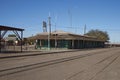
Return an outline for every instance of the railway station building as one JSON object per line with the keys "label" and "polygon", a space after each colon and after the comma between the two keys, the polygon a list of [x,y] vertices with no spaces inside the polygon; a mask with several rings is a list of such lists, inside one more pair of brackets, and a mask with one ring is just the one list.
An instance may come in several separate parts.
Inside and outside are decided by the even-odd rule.
{"label": "railway station building", "polygon": [[59,48],[72,49],[76,49],[91,48],[103,48],[105,46],[105,42],[107,41],[97,39],[97,38],[84,35],[75,34],[63,31],[54,31],[50,33],[46,32],[44,32],[28,38],[28,40],[32,40],[35,41],[36,45],[36,49],[52,48]]}

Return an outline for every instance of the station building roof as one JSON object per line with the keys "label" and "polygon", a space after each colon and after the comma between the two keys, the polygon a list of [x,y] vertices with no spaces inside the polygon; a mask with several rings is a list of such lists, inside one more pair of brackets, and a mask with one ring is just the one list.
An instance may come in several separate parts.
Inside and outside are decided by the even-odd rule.
{"label": "station building roof", "polygon": [[[55,39],[56,38],[58,40],[63,40],[61,39],[66,40],[84,40],[97,41],[101,41],[106,42],[104,40],[100,40],[94,37],[89,36],[85,35],[81,35],[68,32],[62,31],[58,30],[60,31],[55,31],[51,32],[50,37],[50,39]],[[48,39],[48,34],[50,33],[46,32],[42,32],[44,33],[40,33],[34,36],[28,38],[31,39],[44,39],[42,40],[47,39]]]}

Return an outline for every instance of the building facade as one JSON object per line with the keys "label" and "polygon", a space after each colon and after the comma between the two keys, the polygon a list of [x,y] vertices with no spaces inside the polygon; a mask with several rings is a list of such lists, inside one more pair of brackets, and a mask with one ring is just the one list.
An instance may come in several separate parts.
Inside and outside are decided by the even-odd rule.
{"label": "building facade", "polygon": [[102,48],[106,45],[105,44],[104,45],[105,41],[99,40],[96,38],[87,36],[77,35],[79,34],[74,34],[62,31],[55,31],[51,33],[44,32],[36,35],[32,37],[29,37],[29,39],[33,39],[34,42],[35,40],[36,45],[36,49],[38,48],[42,49],[47,48],[61,48],[72,49],[76,49],[91,48]]}

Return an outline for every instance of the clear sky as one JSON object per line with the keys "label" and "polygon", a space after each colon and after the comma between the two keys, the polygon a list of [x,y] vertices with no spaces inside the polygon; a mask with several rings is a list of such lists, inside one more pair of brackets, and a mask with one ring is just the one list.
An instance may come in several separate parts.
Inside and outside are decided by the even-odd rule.
{"label": "clear sky", "polygon": [[[87,29],[86,31],[88,31],[92,29],[97,29],[105,31],[107,31],[110,37],[110,41],[113,42],[119,42],[120,44],[120,36],[119,38],[120,32],[120,0],[0,0],[0,25],[3,25],[12,26],[25,29],[24,33],[24,37],[28,37],[32,35],[35,35],[42,32],[42,22],[44,21],[48,22],[48,17],[50,12],[52,27],[52,31],[56,30],[55,29],[55,23],[56,25],[56,29],[58,30],[62,30],[70,32],[79,34],[83,34],[83,30],[86,23]],[[73,28],[70,28],[71,27]]]}

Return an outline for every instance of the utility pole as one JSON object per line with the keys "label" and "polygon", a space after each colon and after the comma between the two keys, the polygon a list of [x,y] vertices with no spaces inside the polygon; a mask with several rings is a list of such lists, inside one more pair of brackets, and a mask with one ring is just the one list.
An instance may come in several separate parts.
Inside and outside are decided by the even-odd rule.
{"label": "utility pole", "polygon": [[84,30],[84,36],[86,33],[86,25],[85,23]]}
{"label": "utility pole", "polygon": [[57,47],[57,34],[56,31],[57,33],[56,28],[56,22],[55,24],[55,50]]}
{"label": "utility pole", "polygon": [[55,16],[55,50],[57,47],[57,35],[56,26],[57,16]]}
{"label": "utility pole", "polygon": [[72,26],[72,14],[69,8],[68,12],[70,24],[70,28],[74,28]]}
{"label": "utility pole", "polygon": [[48,20],[48,24],[49,28],[48,33],[48,50],[50,50],[50,42],[51,30],[51,18],[49,14]]}
{"label": "utility pole", "polygon": [[83,42],[83,48],[85,48],[85,40],[86,28],[86,23],[84,27],[84,31]]}
{"label": "utility pole", "polygon": [[51,17],[49,15],[48,20],[49,24],[48,22],[49,28],[49,32],[51,36]]}

